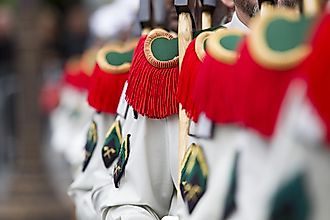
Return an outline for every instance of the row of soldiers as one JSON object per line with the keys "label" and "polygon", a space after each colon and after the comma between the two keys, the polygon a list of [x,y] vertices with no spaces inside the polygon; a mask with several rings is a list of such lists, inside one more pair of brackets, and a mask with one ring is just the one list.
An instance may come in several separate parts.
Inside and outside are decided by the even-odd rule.
{"label": "row of soldiers", "polygon": [[[88,89],[87,100],[93,111],[89,125],[83,129],[81,125],[66,130],[86,129],[85,143],[74,144],[67,139],[65,150],[79,162],[84,148],[84,158],[81,164],[74,163],[74,180],[69,189],[69,194],[75,202],[77,219],[132,220],[184,219],[195,220],[243,219],[248,220],[326,220],[330,218],[329,198],[330,174],[327,170],[330,166],[330,105],[328,100],[330,80],[327,60],[330,46],[326,39],[330,34],[330,14],[326,2],[285,0],[271,1],[239,0],[221,0],[229,7],[235,8],[231,21],[218,27],[211,27],[211,14],[214,8],[214,1],[202,1],[202,30],[196,32],[189,1],[174,0],[178,15],[178,33],[173,33],[153,26],[145,18],[149,16],[145,8],[150,8],[150,2],[141,0],[141,18],[143,30],[140,38],[127,41],[107,44],[97,51],[95,64],[87,86],[83,76],[83,71],[68,67],[67,82]],[[66,105],[75,105],[67,99]],[[83,59],[82,67],[88,62]]]}

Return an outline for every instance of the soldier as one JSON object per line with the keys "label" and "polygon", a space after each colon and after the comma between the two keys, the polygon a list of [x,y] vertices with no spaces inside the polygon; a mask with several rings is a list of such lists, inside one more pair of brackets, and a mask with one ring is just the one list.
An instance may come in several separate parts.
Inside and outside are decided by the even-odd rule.
{"label": "soldier", "polygon": [[[215,190],[219,192],[225,191],[216,184],[213,187],[213,191],[209,189],[210,181],[209,174],[215,172],[214,169],[217,169],[217,162],[220,156],[225,155],[225,152],[219,153],[220,146],[209,146],[209,142],[205,143],[201,139],[209,140],[215,144],[219,144],[218,139],[210,139],[212,127],[211,123],[202,116],[198,119],[197,131],[189,131],[196,137],[200,139],[194,142],[201,143],[201,149],[197,144],[192,144],[186,153],[183,163],[183,168],[181,172],[181,192],[189,208],[189,214],[181,214],[180,218],[189,219],[216,219],[214,210],[220,211],[221,202],[209,200],[208,197],[216,195]],[[243,31],[247,31],[248,18],[252,17],[255,14],[251,8],[257,8],[257,2],[249,1],[237,1],[234,6],[232,1],[223,1],[224,4],[231,7],[235,6],[236,10],[231,21],[223,26],[229,29],[239,29]],[[218,103],[217,97],[213,99],[207,94],[202,95],[198,92],[205,100],[212,101],[213,103]],[[216,79],[211,78],[206,81],[211,82],[217,87],[221,87],[222,86],[215,83]],[[226,140],[236,141],[235,136],[230,136]],[[203,65],[210,65],[206,63],[208,54],[203,62],[205,63],[199,68],[203,68]],[[194,169],[188,169],[189,164],[194,164]],[[202,80],[198,78],[199,73],[197,76],[196,83],[198,83]],[[207,45],[210,40],[215,33],[208,38]],[[213,112],[221,109],[213,108]],[[213,204],[217,204],[217,208],[213,207]],[[228,135],[231,132],[224,132]],[[248,8],[247,8],[243,5],[248,5]],[[217,92],[215,96],[220,95]],[[222,178],[225,174],[221,174]],[[239,38],[241,34],[237,35]],[[205,195],[203,196],[204,191],[205,191]],[[196,91],[200,91],[198,88]]]}
{"label": "soldier", "polygon": [[[244,89],[245,77],[238,76],[231,78],[235,73],[232,66],[236,61],[231,58],[224,59],[225,55],[221,52],[228,50],[228,45],[221,49],[215,49],[217,43],[210,48],[209,55],[222,64],[215,67],[214,61],[214,68],[221,69],[221,73],[207,68],[201,75],[209,75],[209,78],[204,78],[205,86],[196,88],[203,106],[206,116],[214,122],[218,123],[210,140],[202,139],[200,142],[205,152],[210,171],[208,181],[206,193],[192,214],[192,219],[225,219],[233,215],[237,218],[235,212],[237,208],[242,207],[241,202],[245,203],[246,199],[251,199],[246,192],[249,188],[254,187],[253,183],[260,175],[260,171],[267,155],[267,142],[261,134],[247,130],[240,126],[247,123],[244,114],[249,114],[249,105],[242,104],[246,101],[243,94],[253,97],[248,90],[243,93],[238,92],[239,96],[235,95],[236,90]],[[247,30],[244,24],[249,23],[243,18],[252,16],[253,13],[248,14],[248,10],[245,10],[246,16],[239,15],[244,10],[240,9],[242,3],[237,2],[237,16],[234,15],[231,23],[226,26],[230,27],[234,24],[242,30]],[[213,42],[218,42],[226,36],[229,40],[230,35],[234,36],[235,32],[221,30]],[[210,127],[208,122],[201,117],[198,125],[205,135],[205,128]],[[206,57],[204,64],[210,67],[213,64]],[[232,51],[232,56],[237,57],[236,52]],[[239,72],[245,73],[246,69],[242,69]],[[239,39],[239,35],[232,39]],[[196,81],[203,81],[203,77]],[[227,75],[222,72],[228,71]],[[213,76],[209,72],[214,72]],[[213,204],[218,206],[213,208]],[[242,80],[242,84],[238,83]],[[237,179],[242,181],[237,182]]]}
{"label": "soldier", "polygon": [[[188,218],[193,211],[205,192],[205,185],[207,181],[208,169],[202,149],[196,144],[198,141],[198,135],[196,132],[196,124],[198,117],[198,112],[195,108],[194,100],[191,98],[195,81],[196,75],[205,56],[204,46],[206,41],[213,32],[203,30],[195,39],[194,38],[187,48],[182,62],[177,95],[180,103],[186,114],[191,120],[189,123],[188,134],[182,132],[180,138],[185,142],[180,141],[180,151],[186,151],[184,158],[180,165],[180,182],[178,191],[182,192],[180,197],[178,195],[177,202],[179,208],[177,215],[181,218]],[[214,8],[216,4],[212,5],[212,1],[202,1],[202,25],[203,29],[211,27],[211,20],[207,18],[211,18],[212,6]],[[180,120],[181,126],[180,131],[185,130],[184,126],[188,123],[184,122],[184,118]],[[187,9],[181,9],[179,5],[178,11],[184,13]],[[183,32],[178,34],[184,35],[188,33]],[[182,47],[179,51],[183,51]]]}
{"label": "soldier", "polygon": [[[251,49],[251,45],[241,51],[237,73],[242,73],[235,76],[234,81],[226,81],[222,84],[220,83],[228,78],[221,77],[218,85],[216,75],[208,74],[209,78],[205,82],[206,87],[197,89],[201,97],[209,99],[202,104],[209,104],[208,108],[204,109],[207,116],[214,121],[221,123],[235,122],[240,124],[231,126],[231,130],[226,130],[224,125],[215,127],[215,131],[221,127],[221,133],[215,133],[212,143],[201,139],[201,144],[204,148],[210,167],[210,174],[206,193],[192,214],[191,219],[275,219],[280,218],[305,219],[309,216],[320,216],[324,217],[328,215],[322,205],[326,196],[322,197],[320,187],[315,182],[314,176],[308,179],[309,171],[315,169],[320,169],[314,173],[322,172],[322,162],[326,168],[328,153],[322,150],[324,157],[320,157],[320,162],[316,158],[321,155],[315,152],[308,158],[308,165],[302,166],[302,162],[306,152],[298,147],[289,137],[284,138],[287,142],[278,140],[273,130],[276,123],[285,122],[287,129],[277,125],[276,131],[289,136],[288,127],[294,128],[287,124],[289,120],[284,119],[278,120],[277,109],[269,106],[277,106],[291,81],[293,73],[300,70],[299,61],[303,60],[306,54],[301,50],[300,56],[279,54],[276,58],[271,56],[265,49],[258,50],[264,45],[260,45],[260,32],[264,32],[261,25],[253,30],[248,41],[255,41],[253,48],[257,48],[261,61],[257,64],[265,66],[258,69],[255,65],[256,60],[247,57],[256,52]],[[283,160],[285,154],[289,161],[290,155],[288,151],[292,146],[295,150],[297,157],[293,157],[290,163],[293,167],[287,170],[283,166],[288,166]],[[310,200],[306,191],[312,186],[306,186],[306,179],[317,188],[319,195],[313,195],[313,200]],[[319,123],[312,120],[306,124],[313,126],[311,134],[320,133]],[[214,53],[209,51],[210,55],[218,54],[217,61],[224,62],[223,48]],[[220,148],[226,146],[221,153],[210,154],[208,147]],[[300,140],[305,136],[306,143],[311,143],[310,138],[316,141],[317,137],[311,138],[307,133],[298,135]],[[310,27],[307,22],[297,20],[296,27],[301,26]],[[226,31],[219,31],[219,36],[214,42],[220,42]],[[317,211],[310,210],[313,201],[317,204]],[[297,33],[296,39],[305,34],[306,29],[300,29],[304,31]],[[237,86],[231,90],[226,90],[227,84]],[[319,184],[328,184],[328,175]],[[216,66],[223,71],[228,70],[228,66]],[[274,17],[281,15],[280,10],[273,13]],[[266,88],[270,88],[277,94],[268,93]],[[218,87],[224,89],[213,89],[211,81]],[[203,93],[207,89],[217,96],[212,98],[212,93]],[[276,64],[271,61],[278,61],[280,56],[285,58]],[[238,94],[231,97],[233,90],[238,90]],[[284,207],[290,207],[291,213],[286,212]],[[211,161],[216,161],[216,158],[219,162],[216,167]],[[296,49],[301,49],[305,46],[298,44]],[[288,61],[288,57],[294,57],[294,61]],[[239,130],[241,124],[250,129],[243,128]],[[285,66],[288,62],[292,62],[290,67]],[[292,11],[285,11],[294,17]],[[280,71],[276,73],[271,77],[272,71]],[[212,210],[212,204],[219,205]],[[231,116],[231,111],[239,111]],[[283,150],[280,157],[278,149]],[[301,117],[308,117],[304,112]],[[291,115],[291,120],[298,117]],[[269,147],[276,152],[268,151]],[[250,78],[254,74],[261,75]],[[258,89],[265,85],[265,89]],[[277,26],[279,34],[281,29]],[[205,63],[211,64],[206,59]],[[281,85],[274,83],[279,81]],[[323,189],[326,195],[328,191]],[[297,125],[294,129],[299,130]],[[217,72],[222,76],[225,74]],[[233,100],[238,103],[229,102]],[[231,174],[227,171],[233,170]],[[220,103],[227,99],[227,102]],[[228,45],[224,48],[228,50]],[[297,97],[296,93],[292,97]],[[229,74],[237,74],[233,72]]]}
{"label": "soldier", "polygon": [[[169,146],[173,143],[177,143],[177,137],[171,135],[173,130],[177,130],[177,103],[175,100],[175,84],[177,80],[178,72],[177,64],[179,59],[170,51],[176,44],[171,43],[173,38],[168,32],[160,30],[153,30],[149,35],[141,37],[134,56],[126,93],[126,99],[128,103],[126,117],[122,130],[123,135],[125,138],[121,148],[121,153],[113,169],[108,171],[112,173],[114,183],[109,183],[94,192],[93,198],[97,207],[104,210],[104,219],[115,219],[119,217],[131,219],[159,219],[168,213],[173,191],[173,185],[170,173]],[[165,61],[167,58],[160,54],[172,57],[169,61]],[[165,47],[156,47],[160,41]],[[159,53],[162,49],[164,53]],[[153,45],[152,42],[158,42]],[[162,58],[162,62],[158,61]]]}
{"label": "soldier", "polygon": [[[330,177],[325,170],[329,167],[328,120],[329,118],[323,100],[328,82],[325,76],[328,71],[323,58],[328,48],[324,42],[324,38],[327,34],[329,26],[329,17],[327,13],[322,19],[321,23],[313,37],[311,42],[302,42],[296,45],[295,50],[301,55],[290,61],[290,66],[295,68],[303,77],[294,80],[290,85],[285,96],[278,118],[276,130],[276,134],[270,145],[270,155],[269,160],[265,167],[264,179],[258,192],[259,199],[259,203],[255,204],[260,208],[259,216],[250,216],[254,219],[274,219],[279,218],[300,219],[327,219],[330,215],[329,211],[323,204],[328,203],[329,191],[325,186],[329,185]],[[296,27],[300,25],[308,26],[302,34],[309,35],[313,26],[313,19],[308,15],[304,18],[298,19],[293,23]],[[302,59],[305,61],[296,63],[297,59]],[[309,81],[305,81],[306,71]],[[303,50],[307,46],[311,50]],[[290,213],[285,210],[290,207]],[[285,61],[282,65],[285,67]]]}
{"label": "soldier", "polygon": [[[109,44],[100,49],[97,55],[97,60],[91,80],[88,97],[89,105],[96,110],[93,116],[87,135],[87,140],[85,146],[85,158],[78,176],[74,180],[69,189],[69,194],[74,200],[76,207],[76,215],[79,220],[90,220],[102,217],[98,213],[94,208],[91,199],[91,194],[93,186],[101,179],[96,171],[100,170],[106,172],[103,163],[108,164],[111,158],[114,154],[118,154],[118,148],[120,148],[121,136],[119,124],[114,123],[114,126],[106,133],[107,130],[114,121],[121,92],[128,76],[128,72],[130,65],[132,50],[135,47],[136,41],[130,43],[116,44]],[[122,56],[118,55],[120,52]]]}
{"label": "soldier", "polygon": [[85,132],[88,128],[88,123],[93,112],[86,102],[86,99],[91,69],[82,64],[86,62],[87,53],[86,51],[84,59],[74,58],[70,59],[65,66],[64,71],[64,81],[61,87],[60,94],[60,101],[59,105],[51,115],[50,117],[51,127],[51,139],[50,141],[53,148],[58,152],[64,155],[65,159],[69,162],[73,178],[75,177],[77,173],[84,156],[81,148],[85,141]]}
{"label": "soldier", "polygon": [[[170,159],[169,145],[177,142],[177,136],[171,135],[173,131],[177,134],[177,114],[178,107],[174,97],[178,71],[178,59],[174,50],[176,45],[172,35],[162,30],[154,30],[147,36],[144,31],[135,51],[127,87],[122,94],[122,100],[119,105],[117,123],[120,123],[122,140],[119,156],[113,157],[113,163],[107,167],[103,180],[94,186],[92,197],[94,205],[102,214],[102,219],[159,219],[168,214],[173,192],[173,183],[170,173]],[[151,21],[141,23],[150,28]],[[143,16],[148,15],[148,10]],[[159,48],[162,44],[166,47]]]}

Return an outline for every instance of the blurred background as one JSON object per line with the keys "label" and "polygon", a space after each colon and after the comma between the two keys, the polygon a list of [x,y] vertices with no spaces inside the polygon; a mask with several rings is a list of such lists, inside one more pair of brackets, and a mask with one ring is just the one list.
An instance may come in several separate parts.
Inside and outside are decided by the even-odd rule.
{"label": "blurred background", "polygon": [[[71,202],[68,198],[66,192],[68,185],[73,181],[68,162],[61,154],[57,154],[51,146],[49,118],[50,114],[59,103],[59,90],[62,80],[63,67],[69,58],[78,57],[92,44],[111,38],[117,38],[116,34],[125,37],[125,33],[134,33],[133,22],[131,18],[120,27],[116,27],[115,33],[96,30],[93,32],[90,24],[94,13],[101,8],[115,3],[110,0],[0,0],[0,7],[0,145],[0,219],[36,219],[74,219],[73,208]],[[132,17],[137,10],[136,4],[129,13]]]}
{"label": "blurred background", "polygon": [[[41,219],[58,220],[75,219],[73,205],[66,193],[68,187],[73,178],[72,166],[76,161],[70,161],[71,156],[64,153],[63,148],[71,145],[56,142],[51,134],[57,129],[60,136],[65,139],[80,131],[78,122],[74,128],[64,123],[70,120],[91,120],[81,115],[90,113],[81,113],[81,103],[73,105],[70,98],[66,104],[61,103],[61,92],[64,82],[63,72],[64,67],[73,68],[70,61],[80,58],[87,48],[100,46],[105,42],[113,40],[126,40],[140,34],[140,27],[137,17],[139,0],[0,0],[0,152],[0,219],[8,220],[25,219],[37,220]],[[176,14],[171,0],[165,0],[167,8],[172,13],[167,13],[167,28],[176,31]],[[69,82],[73,85],[80,95],[82,102],[86,104],[86,99],[83,83]],[[228,12],[222,7],[218,7],[214,21],[219,24]],[[53,112],[61,105],[67,111],[65,116]],[[81,157],[77,162],[81,163]]]}

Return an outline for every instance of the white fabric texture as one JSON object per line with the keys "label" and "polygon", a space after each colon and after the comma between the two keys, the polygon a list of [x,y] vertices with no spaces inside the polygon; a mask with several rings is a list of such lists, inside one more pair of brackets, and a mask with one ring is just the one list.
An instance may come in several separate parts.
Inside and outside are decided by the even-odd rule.
{"label": "white fabric texture", "polygon": [[[248,132],[238,127],[227,125],[215,125],[213,136],[211,138],[211,125],[213,123],[202,114],[197,126],[197,134],[200,138],[199,140],[195,140],[203,149],[208,167],[209,171],[206,192],[200,200],[191,215],[187,214],[182,215],[181,213],[180,219],[191,219],[195,220],[204,219],[221,219],[223,212],[224,205],[229,183],[232,168],[235,156],[235,153],[240,152],[248,146]],[[244,32],[249,32],[248,27],[240,21],[235,11],[230,22],[224,25],[229,29],[238,29]]]}
{"label": "white fabric texture", "polygon": [[[171,126],[174,128],[170,128],[171,136],[175,138],[170,141],[170,143],[172,143],[169,147],[170,171],[175,190],[173,194],[170,209],[168,215],[170,216],[166,216],[162,219],[167,219],[166,217],[170,219],[174,218],[183,218],[189,215],[188,212],[186,204],[184,202],[180,192],[179,191],[180,189],[178,184],[179,178],[178,176],[179,172],[178,146],[179,141],[178,140],[178,125],[177,125],[173,123],[169,126]],[[186,146],[186,150],[191,144],[195,143],[197,143],[195,137],[189,136],[188,139],[188,146]],[[195,130],[194,132],[191,128],[191,134],[195,135]],[[180,193],[179,195],[177,194]]]}
{"label": "white fabric texture", "polygon": [[[127,85],[125,85],[118,108],[118,116],[116,120],[120,121],[122,129],[122,135],[123,139],[130,133],[130,153],[124,174],[121,179],[119,188],[115,188],[113,178],[113,170],[117,160],[106,171],[99,169],[95,172],[98,177],[98,183],[94,185],[92,192],[92,198],[95,209],[102,212],[102,219],[158,219],[168,214],[173,190],[173,182],[171,177],[170,154],[174,154],[173,148],[170,149],[171,144],[177,143],[177,116],[173,116],[162,120],[157,120],[149,119],[140,115],[136,119],[132,108],[128,107],[127,103],[124,98]],[[176,167],[171,169],[177,169]]]}
{"label": "white fabric texture", "polygon": [[[170,173],[170,164],[168,148],[171,140],[170,129],[172,125],[177,123],[177,116],[162,120],[152,120],[139,115],[138,119],[134,119],[134,114],[131,107],[128,112],[127,117],[122,127],[123,138],[128,134],[131,134],[130,143],[130,155],[126,166],[125,173],[120,182],[120,186],[118,189],[114,187],[113,180],[107,183],[98,189],[93,194],[94,205],[100,210],[110,207],[124,205],[141,205],[149,207],[161,217],[168,213],[169,208],[173,191],[173,185]],[[113,167],[110,166],[109,173],[113,173]]]}
{"label": "white fabric texture", "polygon": [[179,220],[179,217],[175,216],[166,216],[161,219],[163,220]]}
{"label": "white fabric texture", "polygon": [[114,207],[108,210],[105,214],[105,220],[154,220],[159,218],[153,214],[143,207],[132,205],[121,205],[123,206]]}
{"label": "white fabric texture", "polygon": [[57,152],[63,155],[69,163],[71,167],[73,178],[77,173],[78,169],[82,162],[84,158],[84,154],[83,147],[86,142],[86,135],[90,121],[94,112],[94,110],[88,105],[87,100],[87,93],[80,91],[71,86],[67,85],[62,88],[60,95],[60,103],[59,105],[50,116],[50,124],[51,132],[50,143],[52,147]]}
{"label": "white fabric texture", "polygon": [[231,172],[234,164],[235,154],[247,145],[246,133],[241,128],[233,126],[217,126],[214,131],[214,135],[212,139],[200,139],[199,143],[203,148],[207,161],[209,172],[206,191],[204,195],[196,206],[190,217],[186,218],[189,219],[195,220],[204,219],[220,219],[223,214],[225,202],[225,198],[227,194],[230,181]]}
{"label": "white fabric texture", "polygon": [[114,116],[107,114],[103,113],[99,113],[94,115],[93,120],[97,126],[97,138],[98,136],[97,144],[94,150],[91,158],[88,165],[84,172],[81,171],[81,165],[80,167],[80,171],[74,181],[69,188],[68,193],[73,199],[75,203],[76,209],[76,215],[78,220],[91,220],[96,219],[101,217],[98,215],[93,206],[91,198],[92,189],[94,185],[99,180],[95,175],[95,170],[104,168],[103,164],[101,151],[104,143],[105,137],[107,130],[114,120]]}
{"label": "white fabric texture", "polygon": [[[97,180],[94,184],[93,187],[91,194],[93,205],[96,211],[100,213],[103,211],[100,207],[103,207],[103,204],[107,202],[105,201],[99,200],[95,200],[95,195],[93,194],[98,194],[98,193],[103,187],[107,187],[110,188],[114,187],[113,178],[113,173],[114,165],[117,161],[116,159],[111,166],[107,169],[106,168],[104,164],[102,162],[102,165],[96,168],[94,172],[94,175]],[[115,120],[119,122],[122,129],[122,131],[125,124],[126,119],[127,115],[128,105],[125,99],[125,95],[127,87],[127,82],[126,82],[123,89],[119,102],[117,109],[117,113],[118,115]],[[111,126],[110,124],[109,129]]]}
{"label": "white fabric texture", "polygon": [[291,86],[283,104],[276,130],[276,133],[270,145],[270,155],[265,166],[263,177],[260,182],[260,186],[251,189],[251,193],[255,194],[257,198],[254,202],[250,204],[246,201],[242,206],[240,215],[236,219],[240,219],[255,220],[260,220],[267,219],[270,214],[272,204],[272,200],[277,190],[296,175],[301,174],[305,176],[305,189],[311,208],[309,219],[313,219],[324,220],[329,218],[330,212],[328,205],[330,201],[330,192],[329,188],[330,182],[330,176],[328,169],[330,166],[330,154],[329,150],[325,148],[324,135],[324,127],[322,122],[305,95],[306,88],[304,84],[295,82]]}

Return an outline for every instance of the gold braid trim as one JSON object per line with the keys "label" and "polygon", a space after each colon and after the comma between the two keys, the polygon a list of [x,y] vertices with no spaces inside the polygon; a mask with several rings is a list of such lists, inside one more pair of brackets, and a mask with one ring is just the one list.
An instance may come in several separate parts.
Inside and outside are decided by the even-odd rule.
{"label": "gold braid trim", "polygon": [[198,58],[202,63],[205,57],[206,52],[205,51],[204,44],[205,42],[213,32],[209,31],[207,31],[198,35],[196,39],[195,46],[195,51]]}
{"label": "gold braid trim", "polygon": [[229,50],[225,48],[219,43],[221,39],[227,36],[232,36],[234,35],[239,36],[243,36],[244,34],[243,32],[237,29],[219,29],[211,35],[207,41],[207,50],[213,58],[220,62],[221,62],[232,65],[235,63],[239,55],[237,51]]}
{"label": "gold braid trim", "polygon": [[266,68],[270,68],[278,70],[286,70],[292,68],[304,59],[309,53],[311,49],[309,45],[303,45],[284,52],[275,51],[268,47],[268,43],[264,36],[267,29],[268,24],[275,19],[280,18],[285,18],[290,22],[294,22],[299,21],[300,15],[296,13],[292,10],[281,8],[277,8],[267,13],[262,17],[258,17],[252,20],[251,24],[252,30],[250,35],[247,40],[247,45],[252,57],[257,63]]}
{"label": "gold braid trim", "polygon": [[180,164],[179,163],[180,168],[180,172],[179,177],[180,181],[179,181],[181,184],[182,180],[182,172],[184,168],[188,161],[188,159],[192,153],[192,148],[191,146],[187,149],[186,150],[186,151],[184,155],[184,157]]}
{"label": "gold braid trim", "polygon": [[80,63],[80,67],[83,72],[87,75],[89,76],[92,75],[93,70],[96,62],[96,56],[99,48],[93,47],[84,52],[81,58]]}
{"label": "gold braid trim", "polygon": [[[187,166],[186,171],[188,172],[186,173],[191,173],[194,166],[196,160],[198,161],[201,167],[202,172],[204,177],[207,177],[208,175],[208,166],[207,166],[205,157],[202,149],[201,146],[194,143],[190,145],[190,146],[187,150],[181,164],[180,181],[181,183],[182,173],[182,172],[185,166]],[[189,160],[188,162],[188,158],[190,158]]]}
{"label": "gold braid trim", "polygon": [[117,66],[112,65],[107,61],[106,56],[108,53],[112,52],[123,53],[131,50],[135,48],[137,44],[138,41],[135,39],[132,40],[126,43],[112,43],[108,44],[102,48],[101,48],[97,54],[96,60],[98,65],[99,65],[100,69],[107,73],[114,74],[119,74],[126,73],[130,70],[131,63],[127,62],[126,62],[121,65]]}
{"label": "gold braid trim", "polygon": [[122,135],[120,127],[120,122],[119,120],[115,120],[115,121],[108,130],[108,131],[105,137],[108,138],[110,134],[111,134],[114,129],[115,129],[117,136],[118,134],[118,138],[120,142],[121,144],[122,142]]}
{"label": "gold braid trim", "polygon": [[152,52],[152,48],[151,47],[154,40],[160,38],[165,38],[169,40],[173,39],[174,38],[171,34],[164,30],[159,28],[152,30],[148,35],[145,41],[144,48],[144,53],[146,58],[151,65],[157,68],[163,68],[161,69],[177,67],[179,64],[179,56],[177,56],[172,59],[167,61],[163,61],[157,60],[154,56]]}
{"label": "gold braid trim", "polygon": [[192,146],[193,148],[193,154],[196,155],[197,160],[199,163],[204,177],[207,177],[208,175],[208,168],[204,154],[204,153],[200,145],[196,145]]}

